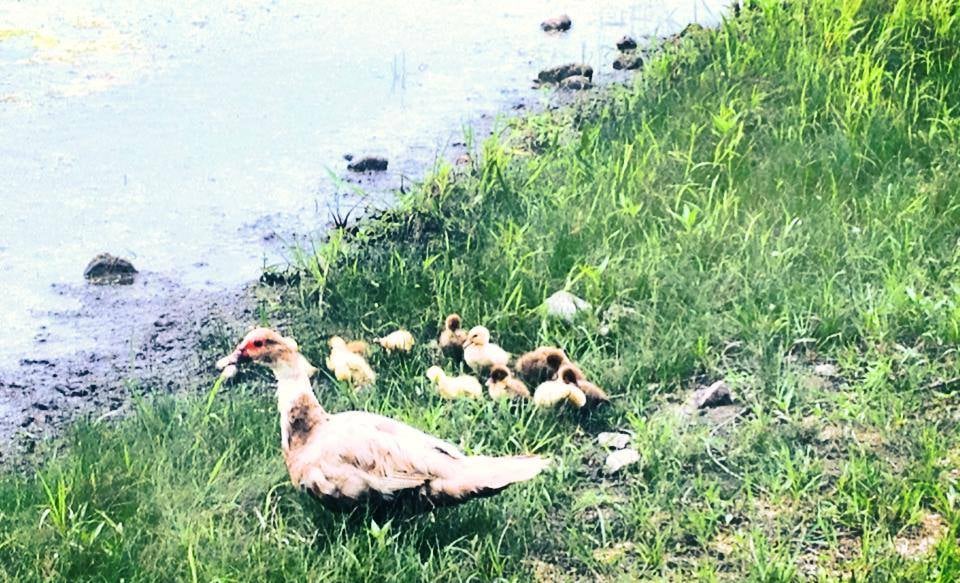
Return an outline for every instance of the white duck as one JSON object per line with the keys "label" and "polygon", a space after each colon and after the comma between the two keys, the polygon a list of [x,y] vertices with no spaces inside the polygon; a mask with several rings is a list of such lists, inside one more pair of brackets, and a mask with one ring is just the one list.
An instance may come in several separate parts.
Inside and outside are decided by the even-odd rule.
{"label": "white duck", "polygon": [[497,345],[490,342],[490,332],[485,326],[475,326],[468,332],[464,347],[463,359],[466,364],[476,372],[486,370],[498,365],[506,366],[511,355]]}
{"label": "white duck", "polygon": [[325,411],[314,394],[310,383],[311,365],[295,348],[295,343],[270,329],[258,328],[247,334],[233,353],[217,363],[223,367],[251,361],[270,367],[276,378],[282,449],[290,477],[294,485],[306,491],[332,509],[349,509],[364,503],[397,505],[405,502],[411,510],[424,511],[438,506],[458,504],[473,498],[493,495],[514,483],[529,480],[541,472],[550,462],[538,456],[466,456],[451,444],[398,421],[371,413],[356,411],[332,414]]}

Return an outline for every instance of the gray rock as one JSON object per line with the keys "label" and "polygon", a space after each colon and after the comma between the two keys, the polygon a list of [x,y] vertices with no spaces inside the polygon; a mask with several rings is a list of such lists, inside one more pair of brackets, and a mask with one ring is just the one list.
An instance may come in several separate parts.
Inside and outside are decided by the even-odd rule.
{"label": "gray rock", "polygon": [[92,283],[101,285],[114,284],[133,284],[134,276],[138,272],[130,261],[107,253],[101,253],[93,258],[86,267],[83,274],[85,279]]}
{"label": "gray rock", "polygon": [[557,17],[547,19],[541,23],[541,29],[546,32],[563,32],[569,30],[572,25],[572,21],[568,15],[564,14]]}
{"label": "gray rock", "polygon": [[602,432],[598,435],[597,440],[600,446],[617,449],[624,449],[630,442],[632,436],[626,433],[614,432]]}
{"label": "gray rock", "polygon": [[538,80],[542,83],[558,83],[569,77],[578,76],[582,76],[592,81],[593,69],[589,65],[574,63],[570,63],[542,70],[538,75]]}
{"label": "gray rock", "polygon": [[613,63],[613,68],[617,70],[635,70],[641,68],[644,62],[642,57],[639,53],[632,51],[628,51],[620,54]]}
{"label": "gray rock", "polygon": [[578,75],[565,78],[560,83],[559,88],[562,90],[573,91],[590,90],[593,86],[591,82],[587,77]]}
{"label": "gray rock", "polygon": [[836,366],[832,364],[828,363],[817,364],[814,368],[814,373],[819,376],[824,377],[833,377],[837,376],[838,371]]}
{"label": "gray rock", "polygon": [[544,302],[543,307],[547,316],[563,320],[567,322],[573,322],[579,313],[591,309],[591,304],[569,292],[564,290],[560,290],[548,297]]}
{"label": "gray rock", "polygon": [[604,472],[609,475],[619,472],[622,468],[635,463],[640,460],[640,454],[634,449],[620,449],[610,453],[607,457],[604,466]]}
{"label": "gray rock", "polygon": [[699,409],[719,407],[733,404],[733,400],[731,391],[729,387],[723,380],[714,383],[707,387],[702,388],[695,391],[692,397],[693,404]]}
{"label": "gray rock", "polygon": [[624,35],[621,39],[617,41],[616,46],[618,50],[623,51],[635,50],[637,47],[637,43],[632,37]]}
{"label": "gray rock", "polygon": [[388,166],[388,161],[386,158],[378,156],[363,156],[351,162],[348,166],[348,170],[356,172],[379,171],[386,171]]}

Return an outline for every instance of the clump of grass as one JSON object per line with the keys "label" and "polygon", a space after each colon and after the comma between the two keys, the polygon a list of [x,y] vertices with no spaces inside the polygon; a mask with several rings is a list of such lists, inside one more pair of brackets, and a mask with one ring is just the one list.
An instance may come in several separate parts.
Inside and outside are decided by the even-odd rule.
{"label": "clump of grass", "polygon": [[[545,478],[485,501],[406,521],[376,524],[364,515],[329,515],[289,487],[279,456],[269,378],[257,372],[215,397],[145,400],[134,417],[112,426],[82,424],[71,434],[69,450],[47,461],[35,478],[8,474],[0,480],[0,572],[7,578],[458,580],[591,578],[741,580],[841,579],[954,580],[960,566],[957,529],[956,345],[960,338],[960,150],[958,146],[960,78],[960,7],[944,0],[826,0],[786,3],[770,0],[711,31],[695,31],[663,49],[632,88],[612,88],[596,102],[523,120],[484,145],[480,165],[464,176],[443,168],[379,219],[333,233],[329,241],[296,255],[297,282],[264,312],[287,326],[312,361],[320,363],[327,335],[369,336],[399,325],[419,333],[420,341],[409,358],[376,363],[381,376],[374,390],[354,396],[326,379],[318,391],[330,410],[361,408],[386,413],[483,453],[537,451],[557,459]],[[545,415],[494,403],[445,403],[431,393],[422,373],[435,359],[426,343],[452,311],[491,328],[501,344],[515,353],[542,344],[561,344],[614,398],[614,407],[590,418]],[[678,415],[676,405],[693,385],[723,377],[733,386],[739,405],[726,421]],[[603,427],[631,430],[642,461],[615,478],[602,478],[593,434]],[[559,288],[589,300],[594,312],[570,325],[544,320],[539,305]],[[923,535],[925,524],[943,524],[944,533],[931,545],[897,544]],[[904,556],[902,548],[928,548],[924,554]]]}

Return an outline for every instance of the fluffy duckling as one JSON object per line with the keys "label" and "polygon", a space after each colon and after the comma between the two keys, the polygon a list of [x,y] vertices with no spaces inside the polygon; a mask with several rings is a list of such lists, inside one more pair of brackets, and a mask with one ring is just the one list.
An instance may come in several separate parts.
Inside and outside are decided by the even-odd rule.
{"label": "fluffy duckling", "polygon": [[575,365],[569,363],[561,368],[558,372],[558,378],[563,382],[578,388],[583,392],[586,400],[585,405],[594,406],[610,401],[608,395],[599,387],[586,379],[581,370]]}
{"label": "fluffy duckling", "polygon": [[556,379],[557,373],[562,366],[571,363],[562,349],[551,347],[541,347],[523,355],[517,360],[515,368],[520,378],[533,385],[538,385],[546,381]]}
{"label": "fluffy duckling", "polygon": [[427,370],[426,377],[436,384],[440,395],[446,399],[454,399],[462,397],[477,398],[482,397],[482,387],[477,379],[468,375],[462,375],[454,377],[447,376],[445,372],[438,366],[432,366]]}
{"label": "fluffy duckling", "polygon": [[570,384],[566,383],[561,380],[549,380],[542,383],[536,388],[533,399],[536,406],[543,408],[554,407],[559,405],[566,401],[578,409],[586,405],[587,399],[583,391],[574,384]]}
{"label": "fluffy duckling", "polygon": [[491,368],[489,377],[487,381],[488,392],[491,398],[495,399],[508,398],[530,399],[530,392],[524,383],[512,375],[510,371],[506,366],[496,365]]}
{"label": "fluffy duckling", "polygon": [[407,330],[400,329],[390,333],[386,336],[376,339],[376,342],[389,353],[394,351],[403,352],[409,352],[412,348],[415,342],[413,335]]}
{"label": "fluffy duckling", "polygon": [[346,341],[338,336],[334,336],[328,341],[331,351],[326,360],[327,368],[333,372],[338,380],[350,383],[353,387],[358,389],[375,381],[376,375],[363,356],[350,350]]}
{"label": "fluffy duckling", "polygon": [[361,356],[366,356],[369,352],[369,347],[368,343],[362,340],[355,340],[346,342],[346,348],[350,351]]}
{"label": "fluffy duckling", "polygon": [[497,345],[490,342],[490,332],[485,326],[476,326],[469,331],[464,347],[464,360],[469,367],[475,371],[485,370],[497,365],[506,366],[511,355]]}
{"label": "fluffy duckling", "polygon": [[440,333],[438,344],[445,355],[458,361],[463,359],[464,345],[467,339],[467,335],[466,331],[462,329],[462,322],[461,317],[457,314],[451,314],[446,317],[444,329]]}

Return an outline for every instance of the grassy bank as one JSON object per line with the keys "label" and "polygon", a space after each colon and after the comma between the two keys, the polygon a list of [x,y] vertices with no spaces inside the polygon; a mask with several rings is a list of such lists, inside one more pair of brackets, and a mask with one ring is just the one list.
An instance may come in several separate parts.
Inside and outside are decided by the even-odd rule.
{"label": "grassy bank", "polygon": [[[481,453],[540,452],[557,462],[544,477],[491,499],[388,525],[373,525],[367,516],[332,516],[289,486],[280,456],[271,380],[260,371],[200,398],[142,399],[133,418],[116,424],[80,425],[71,434],[68,447],[31,476],[9,474],[0,479],[0,574],[4,579],[295,580],[691,579],[784,581],[800,579],[953,580],[960,576],[958,485],[960,436],[957,432],[960,319],[960,6],[944,0],[820,0],[788,4],[767,1],[714,31],[692,32],[651,61],[637,84],[580,107],[522,120],[502,137],[483,144],[481,162],[466,175],[443,169],[387,214],[298,257],[298,283],[266,294],[265,320],[282,323],[318,365],[329,333],[366,338],[401,325],[417,333],[419,345],[409,358],[372,357],[380,376],[375,388],[355,396],[324,377],[316,390],[331,411],[355,408],[384,412]],[[442,402],[422,375],[437,358],[427,343],[451,310],[491,328],[498,342],[516,353],[545,343],[563,346],[614,399],[614,406],[591,416],[515,411],[496,403]],[[739,406],[724,420],[680,414],[676,406],[695,385],[721,379],[731,384]],[[642,460],[614,479],[601,477],[597,430],[630,429]],[[546,321],[538,307],[547,295],[564,287],[591,302],[594,312],[572,325]]]}

